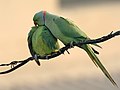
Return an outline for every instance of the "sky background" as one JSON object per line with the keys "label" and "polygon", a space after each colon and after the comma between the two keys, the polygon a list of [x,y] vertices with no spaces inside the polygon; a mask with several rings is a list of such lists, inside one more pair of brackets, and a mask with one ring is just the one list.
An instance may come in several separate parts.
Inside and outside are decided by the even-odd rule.
{"label": "sky background", "polygon": [[[26,58],[30,56],[27,44],[27,37],[28,33],[33,25],[32,19],[35,13],[40,11],[45,10],[54,14],[65,17],[70,19],[84,31],[89,37],[93,38],[97,38],[107,34],[111,32],[111,31],[115,31],[120,30],[120,2],[109,2],[95,3],[95,0],[94,3],[86,3],[82,4],[77,0],[75,1],[79,3],[70,4],[70,1],[66,0],[68,2],[63,4],[62,0],[0,0],[0,21],[1,19],[0,26],[0,63],[6,63],[10,62],[14,60],[21,60]],[[41,61],[42,66],[38,67],[34,61],[30,62],[24,66],[13,72],[5,75],[0,75],[0,90],[81,90],[119,90],[110,83],[110,82],[103,74],[99,69],[95,67],[95,66],[87,55],[83,50],[78,48],[70,49],[70,55],[66,54],[55,58],[48,61]],[[120,46],[120,37],[116,37],[108,41],[100,44],[103,48],[103,49],[96,48],[100,53],[99,57],[101,61],[107,69],[118,84],[119,87],[120,85]],[[7,69],[0,67],[0,71]]]}

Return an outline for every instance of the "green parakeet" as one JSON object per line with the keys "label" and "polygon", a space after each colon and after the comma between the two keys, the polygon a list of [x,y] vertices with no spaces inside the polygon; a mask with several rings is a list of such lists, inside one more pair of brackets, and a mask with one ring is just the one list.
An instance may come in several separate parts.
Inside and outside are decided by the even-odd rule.
{"label": "green parakeet", "polygon": [[54,52],[59,49],[59,45],[56,38],[54,37],[48,29],[47,27],[43,26],[35,26],[34,28],[33,26],[28,35],[28,44],[31,55],[34,57],[37,64],[40,65],[40,63],[38,59],[37,58],[38,54],[40,56],[44,56],[49,55],[53,52]]}
{"label": "green parakeet", "polygon": [[[40,26],[47,26],[45,27],[49,28],[50,32],[65,45],[67,45],[69,43],[75,42],[79,42],[81,41],[90,39],[85,33],[74,24],[73,23],[73,22],[62,17],[55,15],[49,13],[45,11],[41,11],[41,12],[36,13],[33,18],[34,24]],[[102,64],[98,58],[95,54],[95,53],[99,53],[89,45],[87,44],[88,45],[83,45],[79,47],[83,49],[84,49],[87,53],[96,66],[99,67],[106,76],[112,83],[112,84],[117,86],[116,82],[114,81],[108,72]],[[95,44],[93,44],[97,46],[99,45]]]}

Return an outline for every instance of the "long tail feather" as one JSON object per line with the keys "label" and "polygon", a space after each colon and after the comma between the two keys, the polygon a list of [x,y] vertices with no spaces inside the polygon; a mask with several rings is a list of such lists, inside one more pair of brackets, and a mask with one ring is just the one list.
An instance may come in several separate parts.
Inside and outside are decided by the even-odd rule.
{"label": "long tail feather", "polygon": [[98,50],[97,52],[93,47],[92,50],[93,50],[95,54],[99,54]]}
{"label": "long tail feather", "polygon": [[95,54],[94,51],[93,51],[91,46],[89,45],[85,45],[81,47],[87,52],[87,53],[96,66],[100,68],[105,75],[111,82],[113,85],[117,86],[116,82],[115,82],[111,76],[102,64],[98,58]]}

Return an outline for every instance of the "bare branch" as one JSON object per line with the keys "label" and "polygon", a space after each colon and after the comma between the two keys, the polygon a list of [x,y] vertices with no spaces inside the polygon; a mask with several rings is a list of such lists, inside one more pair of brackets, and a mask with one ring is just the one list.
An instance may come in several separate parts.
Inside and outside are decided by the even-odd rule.
{"label": "bare branch", "polygon": [[[8,64],[1,64],[0,66],[10,66],[11,65],[11,66],[17,64],[19,65],[13,66],[13,67],[11,67],[11,69],[7,70],[6,71],[0,72],[0,74],[6,74],[6,73],[9,73],[17,69],[18,68],[22,66],[28,62],[34,59],[32,57],[29,57],[29,58],[21,61],[13,61],[11,63]],[[19,63],[19,64],[18,63]]]}
{"label": "bare branch", "polygon": [[[111,33],[107,35],[97,39],[89,40],[82,41],[77,43],[73,42],[73,46],[80,46],[84,44],[88,44],[99,43],[106,41],[116,36],[120,35],[120,31],[117,31],[113,33],[113,30]],[[32,57],[30,57],[24,60],[18,61],[13,61],[7,64],[1,64],[0,66],[11,66],[11,69],[1,72],[0,73],[0,74],[4,74],[9,73],[15,70],[24,65],[30,61],[34,60],[34,58]],[[64,52],[71,48],[70,42],[69,44],[59,50],[59,51],[51,53],[51,55],[44,56],[42,57],[40,56],[37,58],[42,59],[50,59],[58,56],[62,54],[64,54]]]}

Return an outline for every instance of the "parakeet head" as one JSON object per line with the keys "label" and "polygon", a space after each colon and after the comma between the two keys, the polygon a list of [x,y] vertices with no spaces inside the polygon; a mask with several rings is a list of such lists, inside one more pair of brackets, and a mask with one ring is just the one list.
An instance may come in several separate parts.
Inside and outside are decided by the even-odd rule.
{"label": "parakeet head", "polygon": [[35,26],[38,25],[38,26],[43,25],[45,25],[45,19],[46,11],[41,11],[37,13],[36,13],[33,18],[33,19]]}

